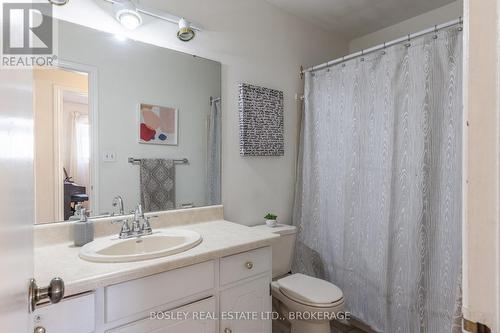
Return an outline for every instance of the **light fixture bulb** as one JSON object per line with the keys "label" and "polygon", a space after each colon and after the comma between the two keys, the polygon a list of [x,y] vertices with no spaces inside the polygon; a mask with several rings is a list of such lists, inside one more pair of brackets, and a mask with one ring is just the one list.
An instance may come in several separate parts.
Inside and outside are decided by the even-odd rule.
{"label": "light fixture bulb", "polygon": [[49,2],[50,3],[54,5],[61,6],[65,5],[70,0],[48,0]]}
{"label": "light fixture bulb", "polygon": [[113,5],[115,13],[115,17],[120,24],[129,30],[133,30],[142,24],[142,18],[136,9],[134,4],[129,0],[123,0],[125,1],[115,2]]}
{"label": "light fixture bulb", "polygon": [[119,17],[118,19],[121,24],[127,29],[129,30],[133,30],[140,26],[141,22],[140,16],[136,15],[135,13],[123,12]]}
{"label": "light fixture bulb", "polygon": [[195,33],[193,29],[191,28],[191,24],[186,20],[182,17],[179,21],[179,29],[177,33],[177,37],[182,41],[187,42],[191,40],[195,37]]}

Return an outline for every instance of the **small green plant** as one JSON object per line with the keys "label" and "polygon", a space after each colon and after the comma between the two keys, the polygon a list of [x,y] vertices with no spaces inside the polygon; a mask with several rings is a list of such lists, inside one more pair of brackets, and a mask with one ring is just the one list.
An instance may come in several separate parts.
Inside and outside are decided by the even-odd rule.
{"label": "small green plant", "polygon": [[270,213],[268,213],[264,218],[267,220],[275,220],[277,219],[277,215]]}

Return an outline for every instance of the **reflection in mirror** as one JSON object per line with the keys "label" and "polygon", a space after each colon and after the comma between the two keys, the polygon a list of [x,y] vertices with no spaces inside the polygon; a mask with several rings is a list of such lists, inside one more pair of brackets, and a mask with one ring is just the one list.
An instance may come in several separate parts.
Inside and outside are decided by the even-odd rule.
{"label": "reflection in mirror", "polygon": [[90,207],[89,189],[91,188],[90,169],[90,130],[88,96],[88,75],[81,73],[59,69],[35,69],[34,74],[35,110],[34,115],[35,143],[36,219],[40,223],[63,220],[68,220],[74,213],[74,208],[78,204],[86,208]]}
{"label": "reflection in mirror", "polygon": [[113,35],[59,20],[59,62],[57,68],[35,70],[35,132],[36,224],[77,219],[79,210],[83,208],[93,216],[107,216],[115,214],[129,214],[140,202],[145,212],[220,204],[220,158],[221,154],[220,63],[167,49],[130,40],[120,41]]}

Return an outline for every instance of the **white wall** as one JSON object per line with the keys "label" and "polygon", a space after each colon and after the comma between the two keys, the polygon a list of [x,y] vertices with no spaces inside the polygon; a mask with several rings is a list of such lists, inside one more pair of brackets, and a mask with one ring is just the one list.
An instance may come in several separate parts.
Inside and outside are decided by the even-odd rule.
{"label": "white wall", "polygon": [[[298,75],[300,65],[308,66],[318,64],[345,54],[349,49],[346,41],[316,28],[292,15],[288,14],[261,0],[173,0],[169,1],[151,0],[143,3],[184,16],[204,26],[205,30],[189,43],[180,42],[175,38],[176,26],[156,20],[150,20],[130,36],[147,42],[213,59],[222,62],[222,77],[223,149],[222,193],[226,219],[245,224],[262,223],[264,214],[269,211],[277,213],[282,223],[291,223],[296,161],[299,107],[293,96],[303,90],[303,84]],[[285,120],[285,157],[242,158],[239,154],[238,105],[238,85],[241,81],[282,90],[284,94]],[[66,20],[114,32],[123,30],[112,18],[104,1],[70,1],[68,5],[56,9],[55,15]]]}
{"label": "white wall", "polygon": [[463,0],[459,0],[450,4],[404,21],[394,25],[355,39],[350,42],[349,49],[350,53],[357,52],[404,36],[410,33],[418,32],[440,24],[448,22],[457,19],[463,15]]}
{"label": "white wall", "polygon": [[[98,110],[99,184],[97,190],[99,197],[99,213],[114,211],[111,205],[114,196],[122,195],[126,212],[132,210],[140,200],[139,166],[128,163],[128,158],[189,158],[189,165],[176,165],[176,204],[193,203],[198,207],[206,204],[206,158],[207,118],[210,107],[209,100],[211,96],[218,97],[221,93],[221,67],[219,63],[154,46],[129,40],[120,42],[114,35],[62,21],[59,26],[59,57],[64,60],[95,67],[97,71],[99,96]],[[164,145],[142,144],[138,142],[139,107],[141,103],[177,108],[179,113],[178,146]],[[115,153],[116,162],[105,162],[102,157],[106,153]]]}

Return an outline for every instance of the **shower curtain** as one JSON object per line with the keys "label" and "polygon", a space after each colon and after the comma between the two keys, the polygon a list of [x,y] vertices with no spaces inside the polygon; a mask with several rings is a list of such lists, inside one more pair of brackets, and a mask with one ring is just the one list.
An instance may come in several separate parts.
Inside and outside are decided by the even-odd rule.
{"label": "shower curtain", "polygon": [[377,331],[391,333],[410,333],[414,332],[441,333],[452,331],[459,290],[461,255],[461,219],[462,51],[461,33],[455,28],[433,35],[428,35],[411,41],[411,45],[397,45],[377,53],[307,75],[305,81],[305,102],[301,135],[294,218],[298,231],[294,270],[329,280],[343,290],[346,303],[345,309]]}
{"label": "shower curtain", "polygon": [[207,205],[217,205],[221,204],[221,182],[220,178],[221,166],[221,128],[220,99],[214,99],[211,103],[211,108],[208,116],[207,159],[207,180],[208,184],[207,189]]}

